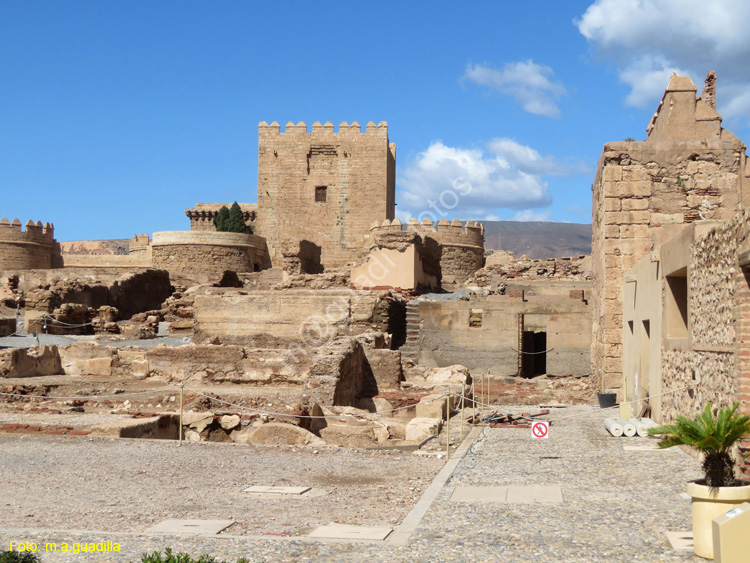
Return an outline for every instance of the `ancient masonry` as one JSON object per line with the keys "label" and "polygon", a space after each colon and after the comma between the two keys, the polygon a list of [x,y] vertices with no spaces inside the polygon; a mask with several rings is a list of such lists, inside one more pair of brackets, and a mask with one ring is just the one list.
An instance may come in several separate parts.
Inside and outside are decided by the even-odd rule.
{"label": "ancient masonry", "polygon": [[260,237],[251,234],[202,231],[167,231],[154,233],[152,245],[152,267],[168,270],[170,273],[185,274],[206,273],[220,276],[226,269],[238,272],[249,272],[261,270],[265,253],[265,241]]}
{"label": "ancient masonry", "polygon": [[134,235],[129,243],[129,255],[143,256],[150,255],[151,249],[150,245],[151,243],[148,233],[146,233],[139,235]]}
{"label": "ancient masonry", "polygon": [[715,110],[714,73],[709,73],[703,96],[696,98],[697,89],[689,78],[673,75],[658,108],[647,129],[648,135],[646,141],[609,143],[604,146],[593,187],[593,233],[592,256],[594,310],[592,352],[594,377],[601,378],[601,389],[618,389],[622,380],[622,296],[623,274],[653,249],[678,232],[684,224],[703,219],[727,220],[750,202],[750,188],[745,145],[731,133],[721,128],[721,117]]}
{"label": "ancient masonry", "polygon": [[29,269],[48,269],[58,265],[60,253],[59,246],[54,238],[54,227],[49,223],[27,221],[24,231],[19,219],[15,218],[11,224],[6,217],[0,220],[0,269],[6,270]]}
{"label": "ancient masonry", "polygon": [[[440,246],[440,269],[443,284],[462,283],[484,265],[484,227],[479,223],[468,220],[464,226],[458,218],[451,221],[444,218],[439,221],[436,228],[430,219],[424,218],[420,224],[415,217],[407,222],[407,230],[415,231],[421,234],[426,238],[435,240]],[[402,231],[402,223],[398,218],[392,221],[386,220],[372,224],[370,230],[371,236],[381,232]]]}
{"label": "ancient masonry", "polygon": [[359,123],[342,122],[337,133],[332,124],[315,122],[309,132],[304,122],[288,123],[283,133],[278,123],[260,122],[259,129],[258,201],[257,233],[266,238],[272,263],[276,267],[282,260],[281,249],[285,241],[302,242],[319,247],[320,261],[323,268],[339,267],[358,257],[361,252],[363,239],[369,232],[373,220],[393,220],[395,211],[395,144],[389,143],[387,123],[368,122],[365,132],[361,132]]}

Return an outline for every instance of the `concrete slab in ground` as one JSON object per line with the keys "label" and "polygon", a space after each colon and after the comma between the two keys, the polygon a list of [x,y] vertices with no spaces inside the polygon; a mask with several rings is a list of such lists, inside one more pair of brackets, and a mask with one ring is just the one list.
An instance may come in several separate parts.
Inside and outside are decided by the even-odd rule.
{"label": "concrete slab in ground", "polygon": [[510,503],[562,503],[563,499],[560,486],[556,485],[550,486],[514,486],[508,487],[507,502]]}
{"label": "concrete slab in ground", "polygon": [[250,486],[242,491],[248,493],[268,494],[285,495],[296,496],[301,495],[306,492],[310,491],[311,487],[294,487],[272,486]]}
{"label": "concrete slab in ground", "polygon": [[663,532],[669,541],[673,549],[680,551],[692,551],[694,548],[693,533],[689,531],[684,532]]}
{"label": "concrete slab in ground", "polygon": [[203,534],[217,534],[236,522],[232,520],[166,520],[149,528],[146,532],[165,533],[180,533]]}
{"label": "concrete slab in ground", "polygon": [[464,502],[531,503],[559,503],[563,502],[560,486],[555,485],[551,486],[510,486],[506,487],[476,486],[457,487],[451,496],[451,501]]}
{"label": "concrete slab in ground", "polygon": [[654,444],[652,445],[643,445],[627,446],[623,446],[623,451],[664,451],[663,449],[659,448]]}
{"label": "concrete slab in ground", "polygon": [[506,502],[508,487],[502,486],[462,486],[455,489],[451,496],[450,500],[456,502]]}
{"label": "concrete slab in ground", "polygon": [[345,539],[378,540],[384,540],[392,532],[392,528],[384,527],[369,527],[348,525],[335,523],[332,523],[327,525],[321,526],[312,531],[308,536],[318,538]]}

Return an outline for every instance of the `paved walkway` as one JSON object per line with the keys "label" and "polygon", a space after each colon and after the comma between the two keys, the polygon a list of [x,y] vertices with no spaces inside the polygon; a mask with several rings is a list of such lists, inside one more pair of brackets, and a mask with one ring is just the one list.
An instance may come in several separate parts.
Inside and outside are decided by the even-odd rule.
{"label": "paved walkway", "polygon": [[[475,432],[476,436],[461,458],[455,458],[431,488],[436,494],[432,497],[429,490],[402,526],[383,542],[315,540],[310,538],[250,538],[230,535],[193,537],[147,534],[21,530],[0,530],[0,548],[6,549],[10,540],[70,542],[106,539],[119,542],[124,552],[101,554],[43,553],[44,562],[105,561],[139,561],[141,553],[170,547],[196,555],[207,553],[232,562],[242,556],[251,561],[334,561],[338,562],[377,561],[576,562],[652,562],[702,561],[690,552],[672,550],[663,532],[690,530],[690,503],[681,497],[686,482],[699,476],[699,464],[680,450],[624,450],[624,446],[650,446],[656,442],[646,438],[610,438],[602,426],[604,412],[588,407],[553,409],[549,440],[532,439],[530,429],[485,429]],[[454,499],[478,490],[467,487],[504,487],[479,490],[481,501],[459,501]],[[556,500],[557,486],[563,502],[523,502],[525,495],[541,494],[542,500]],[[423,519],[417,512],[426,507]]]}

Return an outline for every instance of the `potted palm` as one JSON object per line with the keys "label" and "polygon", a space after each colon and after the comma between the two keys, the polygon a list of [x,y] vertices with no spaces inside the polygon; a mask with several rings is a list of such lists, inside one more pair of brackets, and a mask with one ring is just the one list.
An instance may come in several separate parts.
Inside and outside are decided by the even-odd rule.
{"label": "potted palm", "polygon": [[693,419],[678,415],[675,424],[657,426],[649,429],[649,434],[662,436],[658,446],[664,448],[680,445],[688,446],[703,454],[704,479],[688,483],[687,492],[692,498],[694,553],[705,558],[713,558],[712,520],[730,510],[736,505],[750,501],[750,485],[744,484],[735,477],[735,461],[732,456],[732,447],[744,436],[750,433],[750,416],[736,414],[739,404],[721,409],[714,415],[711,402]]}

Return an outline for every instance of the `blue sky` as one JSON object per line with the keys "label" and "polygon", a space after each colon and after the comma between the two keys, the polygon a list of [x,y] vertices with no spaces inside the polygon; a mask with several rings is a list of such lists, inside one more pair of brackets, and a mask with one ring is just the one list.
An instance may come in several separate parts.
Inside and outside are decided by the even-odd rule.
{"label": "blue sky", "polygon": [[513,219],[591,222],[591,184],[603,143],[632,137],[640,141],[672,71],[688,74],[700,89],[709,68],[718,71],[717,102],[725,126],[744,140],[750,138],[750,75],[745,64],[750,53],[750,3],[739,0],[599,0],[595,2],[416,2],[388,3],[318,2],[7,1],[0,4],[0,216],[54,222],[58,240],[125,238],[137,233],[190,228],[183,211],[197,202],[256,201],[258,121],[352,122],[388,121],[391,141],[397,143],[397,208],[400,216],[418,215],[458,177],[470,181],[472,188],[447,215],[463,219]]}

